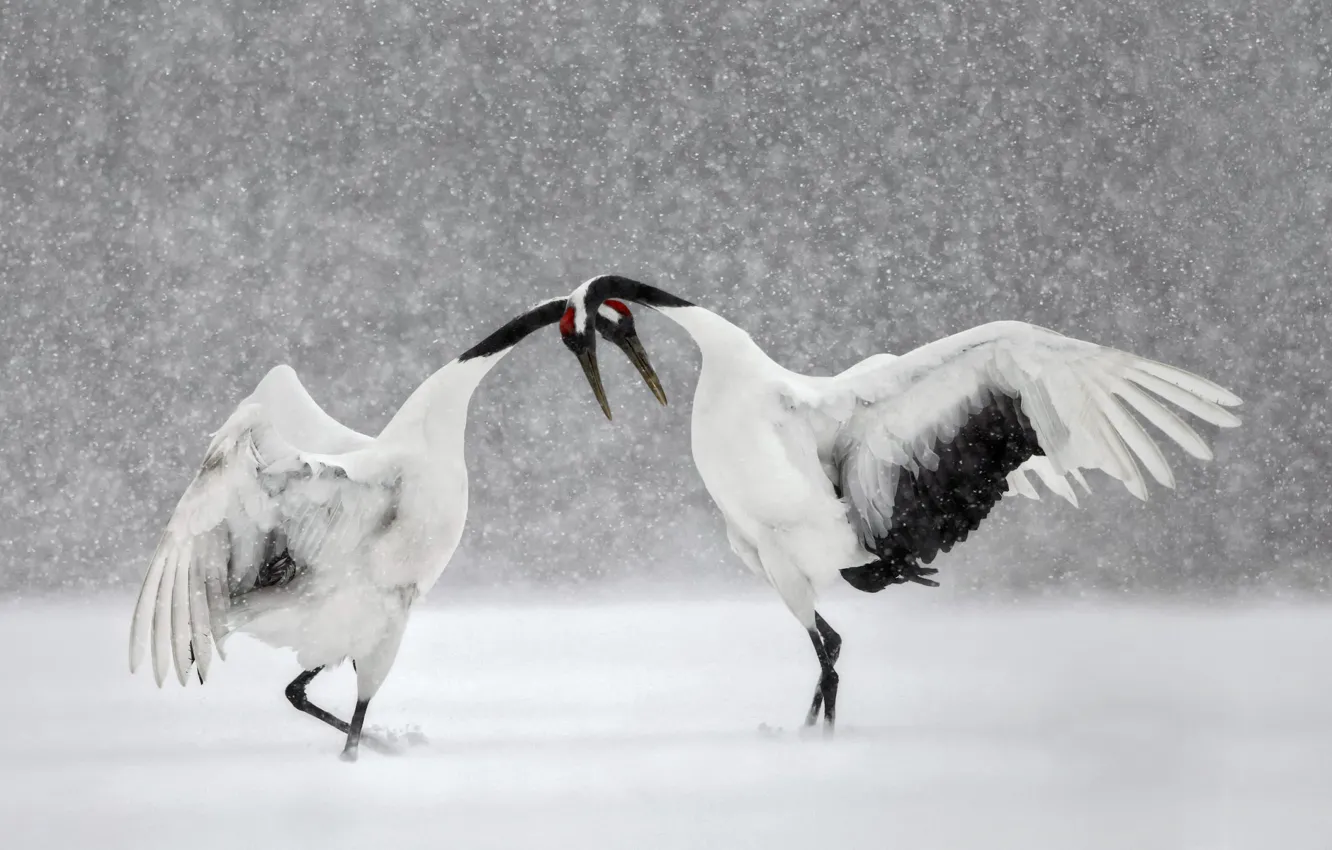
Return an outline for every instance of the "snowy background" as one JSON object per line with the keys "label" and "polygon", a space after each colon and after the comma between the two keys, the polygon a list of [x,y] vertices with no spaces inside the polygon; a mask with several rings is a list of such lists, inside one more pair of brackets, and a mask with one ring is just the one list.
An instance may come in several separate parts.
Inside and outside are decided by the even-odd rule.
{"label": "snowy background", "polygon": [[[157,533],[200,458],[207,434],[274,363],[290,362],[331,414],[373,434],[424,376],[527,305],[610,270],[655,282],[725,313],[789,368],[828,374],[880,350],[900,351],[991,318],[1022,319],[1182,366],[1219,380],[1245,398],[1244,428],[1215,437],[1218,462],[1206,467],[1174,452],[1180,487],[1141,506],[1100,478],[1087,508],[1007,503],[943,571],[959,588],[1006,593],[1053,588],[1227,592],[1237,588],[1326,589],[1330,520],[1328,235],[1332,226],[1332,12],[1321,2],[789,2],[556,3],[4,0],[0,5],[0,534],[0,589],[121,586],[138,582]],[[688,461],[687,420],[698,354],[674,327],[648,316],[640,324],[674,405],[661,411],[620,358],[606,358],[616,422],[605,423],[553,330],[513,356],[475,399],[468,445],[474,496],[469,528],[448,585],[738,575],[715,515]]]}
{"label": "snowy background", "polygon": [[[1310,848],[1332,848],[1332,620],[1320,595],[1332,588],[1329,235],[1332,231],[1332,8],[1320,0],[900,0],[896,2],[301,2],[297,0],[0,0],[0,646],[0,844],[7,848],[458,847],[831,848]],[[818,671],[806,637],[771,593],[741,571],[688,457],[688,413],[699,356],[677,328],[641,311],[639,326],[673,403],[662,410],[618,355],[603,359],[616,420],[607,424],[553,330],[530,341],[492,374],[474,401],[466,452],[473,475],[470,522],[454,562],[408,629],[397,668],[370,709],[368,727],[428,738],[396,759],[369,753],[352,769],[335,760],[342,740],[282,700],[294,658],[239,638],[207,687],[158,689],[124,669],[131,596],[168,514],[199,463],[207,436],[271,366],[288,361],[332,415],[373,434],[426,375],[532,302],[611,270],[656,283],[729,316],[786,366],[822,375],[995,318],[1022,319],[1198,371],[1242,395],[1243,428],[1208,435],[1218,459],[1206,466],[1168,448],[1180,485],[1142,505],[1101,477],[1080,512],[1057,502],[1002,502],[980,533],[940,562],[942,589],[896,588],[872,597],[837,587],[821,607],[845,638],[837,739],[797,734]],[[349,671],[321,676],[311,697],[344,717],[352,706]]]}

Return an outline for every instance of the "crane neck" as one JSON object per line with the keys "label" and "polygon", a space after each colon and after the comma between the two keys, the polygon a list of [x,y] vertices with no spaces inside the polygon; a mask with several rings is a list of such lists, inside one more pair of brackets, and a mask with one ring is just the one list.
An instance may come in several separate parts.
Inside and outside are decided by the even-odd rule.
{"label": "crane neck", "polygon": [[495,355],[467,360],[457,359],[436,371],[412,393],[380,435],[380,439],[422,445],[434,452],[438,450],[461,453],[468,409],[473,394],[483,378],[505,355],[506,351]]}
{"label": "crane neck", "polygon": [[558,321],[564,309],[564,299],[552,299],[537,306],[512,320],[457,358],[439,369],[415,390],[379,436],[384,439],[423,443],[432,454],[443,451],[450,457],[461,457],[468,410],[472,396],[486,375],[525,338],[537,330]]}
{"label": "crane neck", "polygon": [[718,366],[733,363],[772,361],[744,330],[718,314],[697,305],[685,307],[660,306],[653,309],[683,328],[692,337],[702,353],[705,366],[710,365]]}

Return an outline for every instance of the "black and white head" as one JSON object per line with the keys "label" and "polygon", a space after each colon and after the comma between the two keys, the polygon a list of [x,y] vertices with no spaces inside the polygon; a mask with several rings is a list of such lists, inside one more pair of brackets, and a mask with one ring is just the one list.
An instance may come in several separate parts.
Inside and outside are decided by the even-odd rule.
{"label": "black and white head", "polygon": [[611,413],[601,380],[595,358],[595,335],[599,334],[620,349],[635,367],[659,402],[667,405],[667,398],[636,331],[631,310],[623,301],[611,299],[599,304],[590,312],[589,332],[580,336],[576,331],[578,312],[575,308],[567,306],[559,323],[561,337],[580,362],[606,417],[611,419]]}
{"label": "black and white head", "polygon": [[[666,396],[650,366],[634,331],[632,315],[625,301],[631,301],[656,308],[687,307],[693,304],[655,287],[619,276],[607,275],[589,279],[571,294],[559,324],[562,339],[567,348],[577,357],[597,400],[609,420],[611,416],[596,357],[596,331],[619,346],[639,370],[660,402],[666,404]],[[619,317],[616,326],[623,340],[603,327],[603,322],[609,320],[608,310]]]}
{"label": "black and white head", "polygon": [[[632,313],[625,303],[612,299],[606,301],[598,308],[595,319],[596,329],[603,338],[619,347],[641,375],[658,401],[663,405],[667,405],[667,398],[645,350],[637,334]],[[610,414],[603,402],[603,409],[609,419]]]}
{"label": "black and white head", "polygon": [[586,334],[571,345],[571,340],[579,336],[573,331],[578,322],[575,310],[562,299],[553,302],[560,311],[559,328],[566,345],[577,355],[608,419],[611,415],[595,360],[595,335],[599,334],[620,349],[635,367],[659,402],[665,406],[667,399],[635,327],[632,312],[622,301],[612,300],[599,304],[591,311]]}
{"label": "black and white head", "polygon": [[[567,299],[555,298],[541,303],[515,317],[458,357],[459,362],[495,358],[503,355],[539,329],[558,322],[562,334],[568,343],[568,329],[572,328],[575,318],[567,307]],[[655,396],[662,404],[666,404],[666,397],[635,328],[632,314],[626,304],[619,300],[598,304],[591,314],[594,320],[588,324],[593,337],[597,333],[621,349],[643,378]],[[597,397],[602,398],[603,410],[609,419],[611,414],[602,391]],[[585,361],[584,368],[590,368]]]}

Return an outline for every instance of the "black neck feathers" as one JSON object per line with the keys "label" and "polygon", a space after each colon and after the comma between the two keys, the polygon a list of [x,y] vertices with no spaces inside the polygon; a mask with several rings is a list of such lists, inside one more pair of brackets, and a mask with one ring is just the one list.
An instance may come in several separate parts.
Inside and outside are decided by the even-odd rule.
{"label": "black neck feathers", "polygon": [[525,338],[536,331],[559,321],[565,309],[565,299],[560,298],[547,301],[514,318],[461,355],[457,360],[462,361],[499,354],[515,346]]}
{"label": "black neck feathers", "polygon": [[603,275],[588,283],[586,307],[593,315],[602,303],[611,298],[630,301],[652,307],[685,307],[694,306],[692,303],[656,287],[627,278],[615,275]]}

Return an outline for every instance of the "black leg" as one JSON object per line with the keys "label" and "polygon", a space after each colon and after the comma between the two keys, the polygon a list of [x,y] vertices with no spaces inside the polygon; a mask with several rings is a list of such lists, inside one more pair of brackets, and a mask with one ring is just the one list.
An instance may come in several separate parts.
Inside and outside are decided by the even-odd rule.
{"label": "black leg", "polygon": [[808,631],[821,667],[821,672],[805,725],[812,726],[817,722],[821,708],[823,710],[826,731],[831,733],[835,725],[836,701],[839,682],[839,677],[834,666],[840,655],[842,639],[821,616],[816,613],[815,618],[816,628]]}
{"label": "black leg", "polygon": [[322,666],[301,673],[286,687],[285,694],[290,703],[299,710],[329,725],[345,734],[351,732],[348,724],[329,713],[309,702],[306,693],[307,685],[323,670]]}
{"label": "black leg", "polygon": [[361,735],[366,707],[369,701],[358,702],[353,717],[353,722],[349,724],[309,702],[306,693],[306,687],[324,668],[320,667],[300,673],[287,687],[285,693],[287,698],[295,708],[327,724],[348,736],[347,744],[343,754],[344,759],[355,760],[358,745],[363,742],[371,749],[384,754],[392,754],[396,752],[391,745],[370,734]]}
{"label": "black leg", "polygon": [[812,703],[806,718],[805,725],[807,727],[813,726],[817,721],[823,704],[822,675],[820,675],[820,680],[816,684],[816,688],[813,696]]}
{"label": "black leg", "polygon": [[369,700],[359,700],[356,704],[345,747],[341,757],[345,761],[356,761],[358,756],[358,748],[361,737],[362,728]]}
{"label": "black leg", "polygon": [[816,625],[821,635],[827,656],[827,665],[821,678],[821,690],[824,696],[824,713],[827,732],[831,732],[835,725],[836,702],[840,679],[839,675],[834,668],[839,658],[842,645],[842,638],[816,611]]}
{"label": "black leg", "polygon": [[842,644],[842,638],[827,622],[821,615],[816,612],[815,617],[815,622],[823,640],[830,659],[830,665],[835,665],[840,656],[840,651]]}

